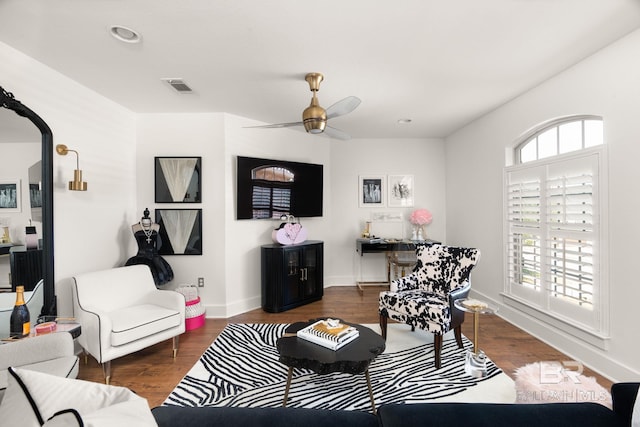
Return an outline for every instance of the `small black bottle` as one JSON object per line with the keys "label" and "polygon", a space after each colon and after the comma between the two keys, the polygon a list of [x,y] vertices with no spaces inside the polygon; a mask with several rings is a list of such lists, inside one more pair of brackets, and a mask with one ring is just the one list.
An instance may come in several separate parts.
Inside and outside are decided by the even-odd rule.
{"label": "small black bottle", "polygon": [[16,302],[10,317],[10,336],[14,338],[22,338],[28,336],[30,333],[30,314],[24,300],[24,286],[16,286]]}

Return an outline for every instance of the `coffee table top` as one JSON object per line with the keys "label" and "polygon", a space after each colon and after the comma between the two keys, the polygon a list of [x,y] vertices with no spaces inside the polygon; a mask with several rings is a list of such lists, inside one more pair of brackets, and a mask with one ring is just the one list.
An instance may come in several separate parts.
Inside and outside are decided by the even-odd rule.
{"label": "coffee table top", "polygon": [[309,321],[292,323],[285,331],[285,335],[277,340],[276,345],[280,355],[279,361],[289,367],[309,369],[319,374],[325,374],[333,372],[339,372],[357,374],[366,372],[371,362],[385,350],[385,341],[379,334],[364,326],[339,320],[343,323],[354,326],[359,332],[358,338],[336,351],[329,349],[297,337],[296,332],[301,329],[320,319],[313,319]]}

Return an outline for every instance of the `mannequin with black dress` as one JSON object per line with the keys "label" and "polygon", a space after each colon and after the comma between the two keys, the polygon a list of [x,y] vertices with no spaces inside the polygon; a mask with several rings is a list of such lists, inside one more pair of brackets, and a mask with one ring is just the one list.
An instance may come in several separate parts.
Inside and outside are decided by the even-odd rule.
{"label": "mannequin with black dress", "polygon": [[125,266],[140,264],[147,265],[151,270],[156,286],[163,285],[172,280],[174,275],[171,267],[166,260],[159,255],[157,249],[157,245],[158,233],[160,228],[159,224],[154,223],[149,216],[150,211],[146,208],[140,222],[132,225],[132,231],[138,245],[138,253],[127,261]]}

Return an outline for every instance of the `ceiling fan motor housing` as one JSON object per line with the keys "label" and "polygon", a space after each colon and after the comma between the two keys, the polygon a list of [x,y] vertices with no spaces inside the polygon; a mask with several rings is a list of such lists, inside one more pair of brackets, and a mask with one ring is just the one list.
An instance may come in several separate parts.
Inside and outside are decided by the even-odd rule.
{"label": "ceiling fan motor housing", "polygon": [[322,133],[326,126],[327,117],[325,109],[321,107],[318,103],[317,99],[314,91],[314,95],[311,102],[311,105],[303,111],[303,122],[305,129],[308,133]]}

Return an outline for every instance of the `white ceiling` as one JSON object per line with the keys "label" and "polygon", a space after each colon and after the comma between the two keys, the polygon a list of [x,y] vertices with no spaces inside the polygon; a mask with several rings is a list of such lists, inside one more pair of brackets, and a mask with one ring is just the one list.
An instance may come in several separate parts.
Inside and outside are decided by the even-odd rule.
{"label": "white ceiling", "polygon": [[[442,137],[640,27],[640,0],[397,0],[327,0],[320,2],[293,0],[0,0],[0,40],[137,113],[170,112],[226,112],[270,123],[299,121],[312,96],[303,76],[308,72],[321,72],[326,76],[317,97],[325,108],[350,94],[359,97],[363,103],[351,114],[331,120],[330,124],[351,134],[355,138],[409,138]],[[142,44],[127,44],[111,38],[107,27],[116,24],[132,28],[142,33]],[[182,78],[196,93],[187,95],[175,94],[160,78]],[[411,125],[398,125],[397,119],[412,118]]]}

